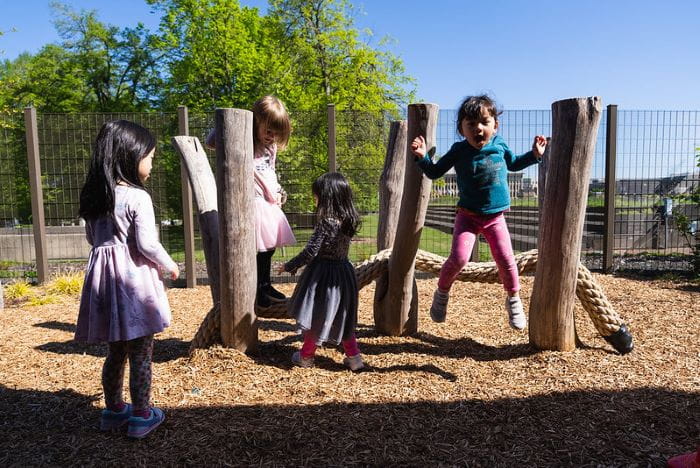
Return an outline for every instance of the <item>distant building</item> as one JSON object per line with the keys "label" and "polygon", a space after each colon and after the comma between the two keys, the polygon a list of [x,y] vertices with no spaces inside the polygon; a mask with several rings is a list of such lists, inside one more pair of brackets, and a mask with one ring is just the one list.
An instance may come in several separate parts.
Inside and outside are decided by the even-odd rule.
{"label": "distant building", "polygon": [[[620,179],[616,181],[615,188],[617,195],[638,196],[647,196],[651,195],[666,196],[680,195],[692,191],[700,182],[697,175],[684,174],[658,178]],[[591,179],[589,186],[589,194],[604,192],[606,182],[602,179]]]}

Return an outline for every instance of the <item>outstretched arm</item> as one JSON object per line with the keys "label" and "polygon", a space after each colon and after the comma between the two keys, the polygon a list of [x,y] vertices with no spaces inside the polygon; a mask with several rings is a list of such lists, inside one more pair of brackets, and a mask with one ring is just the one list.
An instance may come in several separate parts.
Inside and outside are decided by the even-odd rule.
{"label": "outstretched arm", "polygon": [[448,152],[441,157],[434,163],[428,154],[426,142],[424,136],[417,136],[411,144],[411,150],[414,155],[415,160],[418,166],[425,175],[431,179],[436,179],[444,175],[448,170],[454,166],[458,153],[457,144],[453,145]]}
{"label": "outstretched arm", "polygon": [[168,277],[174,280],[179,276],[179,269],[177,265],[168,254],[158,239],[158,234],[156,228],[154,212],[150,196],[144,191],[139,200],[139,205],[135,208],[133,213],[137,247],[142,254],[161,268],[167,272]]}
{"label": "outstretched arm", "polygon": [[289,272],[293,274],[301,267],[310,263],[319,252],[324,240],[329,235],[330,225],[329,227],[325,221],[318,224],[303,250],[296,256],[284,264],[279,269],[280,272]]}

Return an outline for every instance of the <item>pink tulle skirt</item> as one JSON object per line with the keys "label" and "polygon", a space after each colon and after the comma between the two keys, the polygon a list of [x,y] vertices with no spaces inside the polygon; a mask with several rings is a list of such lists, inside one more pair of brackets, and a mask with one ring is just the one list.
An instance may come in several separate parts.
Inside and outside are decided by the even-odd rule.
{"label": "pink tulle skirt", "polygon": [[275,248],[295,244],[296,240],[286,217],[284,213],[278,205],[269,203],[262,198],[255,198],[255,209],[256,221],[255,225],[257,250],[261,252]]}

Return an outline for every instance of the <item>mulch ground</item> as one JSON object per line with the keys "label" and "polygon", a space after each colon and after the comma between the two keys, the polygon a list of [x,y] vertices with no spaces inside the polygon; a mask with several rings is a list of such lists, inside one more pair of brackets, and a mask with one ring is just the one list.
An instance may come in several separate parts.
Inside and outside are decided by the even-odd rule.
{"label": "mulch ground", "polygon": [[[635,350],[620,357],[597,333],[581,306],[575,305],[577,330],[583,346],[572,352],[539,352],[529,346],[527,332],[510,331],[503,307],[504,293],[499,285],[456,283],[450,302],[446,324],[433,324],[427,314],[436,279],[419,280],[419,333],[409,337],[382,337],[373,330],[373,285],[362,290],[358,341],[369,368],[357,374],[345,369],[338,348],[320,349],[313,369],[291,368],[289,357],[300,343],[290,320],[260,320],[258,353],[250,356],[217,346],[188,356],[188,343],[211,305],[208,287],[168,290],[175,322],[156,338],[152,402],[165,410],[167,419],[159,429],[142,441],[128,440],[124,433],[99,433],[97,426],[103,402],[99,377],[107,346],[72,342],[77,311],[77,299],[35,307],[9,304],[0,313],[0,466],[72,465],[321,466],[377,465],[382,466],[662,466],[669,457],[694,450],[700,439],[700,289],[696,282],[640,280],[594,275],[634,336]],[[522,295],[527,308],[534,278],[525,277]],[[290,294],[292,284],[279,287]]]}

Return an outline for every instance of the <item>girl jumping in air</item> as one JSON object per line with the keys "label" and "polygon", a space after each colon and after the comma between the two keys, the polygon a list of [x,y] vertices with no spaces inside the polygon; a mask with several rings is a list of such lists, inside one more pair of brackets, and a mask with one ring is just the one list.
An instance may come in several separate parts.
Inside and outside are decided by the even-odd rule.
{"label": "girl jumping in air", "polygon": [[357,326],[358,290],[354,268],[348,258],[349,245],[360,224],[360,217],[353,203],[352,191],[348,182],[339,172],[323,174],[312,183],[312,190],[316,204],[316,222],[314,231],[305,248],[295,257],[280,267],[280,271],[295,273],[300,267],[307,265],[290,300],[289,310],[296,319],[298,331],[303,334],[304,341],[301,350],[292,354],[292,363],[302,367],[313,367],[316,347],[327,342],[336,343],[341,342],[345,352],[344,364],[354,372],[364,367],[354,332]]}
{"label": "girl jumping in air", "polygon": [[[102,370],[102,383],[106,404],[101,416],[100,429],[107,431],[128,425],[127,436],[135,438],[143,438],[164,421],[162,409],[150,406],[151,374],[154,335],[170,325],[171,317],[170,308],[159,272],[172,280],[180,276],[178,267],[159,242],[151,198],[144,188],[144,183],[150,176],[156,143],[152,134],[141,126],[128,121],[120,120],[105,123],[99,132],[87,178],[81,192],[79,214],[86,222],[86,237],[92,247],[84,280],[77,323],[76,340],[90,342],[109,342],[109,351]],[[129,383],[131,404],[125,403],[122,394],[125,365],[128,356],[130,370]]]}
{"label": "girl jumping in air", "polygon": [[[258,307],[267,308],[274,302],[286,301],[286,296],[271,285],[271,261],[277,247],[295,244],[296,240],[281,206],[286,200],[286,193],[279,183],[276,174],[276,153],[284,149],[291,133],[291,126],[289,116],[283,102],[274,96],[265,96],[254,103],[253,110],[255,205],[255,226],[257,250],[257,286],[256,302]],[[204,145],[214,150],[215,142],[215,133],[212,129]]]}
{"label": "girl jumping in air", "polygon": [[509,188],[507,182],[507,171],[520,171],[540,160],[547,144],[545,136],[535,136],[531,151],[519,156],[514,155],[503,139],[497,133],[499,112],[493,100],[486,95],[467,97],[460,106],[457,118],[457,131],[465,139],[453,145],[447,153],[434,163],[427,154],[425,140],[421,135],[412,141],[411,148],[419,168],[431,179],[441,178],[451,167],[455,169],[459,194],[450,255],[442,267],[430,311],[431,318],[436,322],[445,322],[450,289],[459,272],[468,261],[478,234],[482,232],[488,243],[493,257],[498,267],[499,275],[507,294],[505,305],[511,327],[518,330],[524,329],[527,323],[519,293],[519,278],[510,238],[503,212],[510,208]]}

